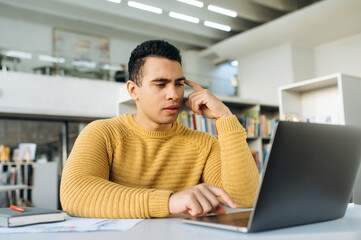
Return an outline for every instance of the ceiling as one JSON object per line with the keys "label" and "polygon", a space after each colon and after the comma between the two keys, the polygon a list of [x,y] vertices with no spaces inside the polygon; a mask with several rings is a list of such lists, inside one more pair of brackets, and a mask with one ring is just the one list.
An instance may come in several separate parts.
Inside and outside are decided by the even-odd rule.
{"label": "ceiling", "polygon": [[[159,38],[168,40],[182,44],[184,47],[194,49],[203,49],[234,35],[239,34],[280,17],[288,13],[292,12],[318,1],[319,0],[224,0],[220,1],[214,0],[203,0],[204,6],[200,8],[175,0],[134,0],[137,2],[161,8],[163,10],[161,14],[153,13],[130,7],[128,0],[121,0],[120,4],[105,0],[31,0],[0,0],[0,6],[3,10],[2,15],[5,14],[24,18],[28,15],[29,20],[52,23],[52,19],[56,18],[61,22],[65,22],[69,25],[75,25],[84,26],[84,24],[91,25],[94,33],[104,34],[105,29],[111,37],[117,33],[128,38],[131,36],[135,36],[139,38]],[[213,5],[235,11],[238,15],[235,17],[231,17],[207,10],[209,5]],[[193,23],[169,17],[171,11],[195,17],[199,19],[199,23]],[[231,27],[231,31],[228,32],[208,27],[204,25],[205,20],[225,25]]]}
{"label": "ceiling", "polygon": [[305,49],[310,49],[358,34],[361,32],[361,0],[328,0],[326,1],[321,1],[309,7],[304,8],[298,11],[294,14],[289,14],[262,26],[231,37],[213,45],[205,50],[201,51],[201,56],[216,56],[220,58],[238,59],[282,44],[289,43]]}

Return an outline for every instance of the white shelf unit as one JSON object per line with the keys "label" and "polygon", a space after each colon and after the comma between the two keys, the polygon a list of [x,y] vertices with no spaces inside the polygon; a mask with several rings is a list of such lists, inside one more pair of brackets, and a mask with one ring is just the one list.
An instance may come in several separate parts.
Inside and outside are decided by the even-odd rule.
{"label": "white shelf unit", "polygon": [[295,117],[302,121],[307,121],[321,123],[329,123],[345,125],[352,125],[361,126],[361,79],[359,78],[349,76],[339,73],[323,77],[312,79],[281,87],[279,89],[280,116],[281,120],[289,120]]}
{"label": "white shelf unit", "polygon": [[[308,80],[281,87],[279,89],[280,119],[285,120],[307,121],[319,123],[325,123],[345,125],[352,125],[361,127],[361,78],[350,76],[340,73],[330,75]],[[361,177],[359,173],[353,197],[355,203],[361,204]]]}
{"label": "white shelf unit", "polygon": [[[268,117],[273,117],[279,119],[278,115],[279,110],[277,105],[264,104],[254,101],[246,99],[242,99],[238,97],[222,96],[217,96],[217,98],[227,105],[235,115],[239,116],[250,110],[258,112],[258,114],[264,114]],[[263,169],[264,155],[264,150],[265,146],[269,143],[271,137],[254,136],[256,137],[249,137],[247,140],[251,151],[257,151],[260,159],[261,169]],[[130,98],[123,101],[118,102],[116,106],[116,111],[117,117],[126,113],[136,113],[136,105],[134,101]],[[185,92],[185,98],[186,99],[190,92]],[[182,106],[183,109],[188,109],[186,106]]]}
{"label": "white shelf unit", "polygon": [[[15,192],[15,201],[11,204],[19,204],[20,195],[20,191],[23,191],[23,196],[25,200],[28,200],[28,194],[27,190],[32,190],[31,196],[33,204],[37,207],[47,208],[52,209],[57,209],[58,199],[58,190],[57,167],[57,162],[40,163],[30,162],[32,163],[24,162],[21,163],[17,162],[2,162],[0,165],[0,174],[4,174],[3,173],[4,166],[7,166],[7,172],[12,167],[16,168],[18,172],[16,178],[17,180],[15,185],[13,184],[4,185],[0,186],[0,192],[8,192],[10,198],[11,192]],[[32,165],[32,174],[30,177],[28,174],[27,167]]]}
{"label": "white shelf unit", "polygon": [[[0,186],[0,192],[6,192],[8,193],[9,201],[12,197],[11,196],[11,192],[15,192],[15,202],[10,201],[13,204],[19,204],[20,196],[20,191],[22,191],[23,197],[26,201],[28,198],[28,190],[34,188],[29,184],[31,184],[31,180],[29,179],[33,177],[28,175],[28,167],[31,166],[33,173],[33,163],[29,163],[25,162],[22,163],[18,162],[1,162],[0,165],[0,174],[6,174],[6,172],[10,172],[9,181],[11,181],[11,183],[7,185],[4,185]],[[5,167],[8,170],[4,171]]]}

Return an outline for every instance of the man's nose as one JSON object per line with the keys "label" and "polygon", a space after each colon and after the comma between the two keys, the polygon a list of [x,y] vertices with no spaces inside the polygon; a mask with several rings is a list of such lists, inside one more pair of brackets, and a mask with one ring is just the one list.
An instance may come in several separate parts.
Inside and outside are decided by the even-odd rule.
{"label": "man's nose", "polygon": [[177,100],[179,98],[176,87],[174,85],[170,85],[167,89],[167,99],[170,100]]}

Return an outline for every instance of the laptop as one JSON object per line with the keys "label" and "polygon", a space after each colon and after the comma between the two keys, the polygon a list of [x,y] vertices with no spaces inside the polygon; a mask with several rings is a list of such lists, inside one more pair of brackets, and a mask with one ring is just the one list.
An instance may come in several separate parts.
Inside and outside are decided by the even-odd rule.
{"label": "laptop", "polygon": [[357,127],[334,125],[280,121],[271,140],[272,144],[262,179],[252,211],[225,214],[221,215],[210,215],[202,217],[192,217],[181,220],[186,223],[236,231],[245,233],[262,231],[337,219],[343,217],[351,197],[360,165],[361,153],[361,129]]}

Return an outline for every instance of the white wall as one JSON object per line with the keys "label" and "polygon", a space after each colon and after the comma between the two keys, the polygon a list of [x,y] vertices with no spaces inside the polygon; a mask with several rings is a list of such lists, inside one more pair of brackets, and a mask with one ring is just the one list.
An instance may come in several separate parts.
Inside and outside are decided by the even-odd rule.
{"label": "white wall", "polygon": [[[0,28],[2,32],[0,40],[0,47],[14,48],[16,49],[38,53],[49,54],[51,55],[52,51],[52,41],[53,27],[54,26],[9,18],[0,17]],[[110,62],[119,64],[122,63],[127,63],[131,52],[139,43],[117,38],[110,37]]]}
{"label": "white wall", "polygon": [[253,99],[270,104],[278,104],[278,88],[281,86],[315,77],[314,62],[314,56],[313,49],[306,47],[290,43],[284,43],[250,55],[244,56],[239,59],[238,73],[239,85],[239,96],[246,99]]}
{"label": "white wall", "polygon": [[240,97],[247,99],[254,99],[265,103],[278,104],[278,88],[279,86],[288,84],[293,82],[292,49],[292,44],[286,43],[274,47],[254,54],[242,57],[238,59],[239,64],[238,67],[239,91]]}
{"label": "white wall", "polygon": [[292,53],[293,81],[296,82],[302,81],[316,77],[315,76],[315,68],[314,53],[314,49],[310,47],[305,47],[293,44],[292,45]]}
{"label": "white wall", "polygon": [[[57,77],[43,76],[12,72],[7,73],[0,73],[0,112],[16,113],[21,114],[37,114],[67,116],[90,117],[112,117],[116,115],[116,102],[129,96],[123,85],[118,83],[65,77]],[[0,47],[12,48],[20,50],[51,55],[52,49],[52,37],[53,27],[49,25],[30,22],[28,21],[0,17],[0,28],[2,32],[0,39]],[[111,62],[116,63],[127,63],[130,53],[137,43],[114,38],[110,38],[111,56]],[[19,66],[19,71],[32,72],[32,67],[43,65],[34,55],[32,60],[21,59]],[[14,69],[13,65],[9,65],[10,69]]]}
{"label": "white wall", "polygon": [[[278,104],[277,88],[282,85],[339,72],[357,76],[361,76],[361,33],[343,39],[312,48],[292,43],[286,43],[244,56],[238,57],[239,62],[238,71],[239,87],[238,92],[240,97],[257,100],[265,103]],[[52,37],[53,25],[64,27],[55,20],[51,23],[35,21],[30,21],[2,16],[0,20],[0,28],[2,32],[0,39],[0,46],[10,47],[50,54],[52,50]],[[228,80],[236,73],[233,68],[227,65],[214,66],[211,60],[200,57],[198,51],[181,49],[184,71],[187,77],[200,83],[220,95],[232,95],[234,90]],[[122,63],[127,63],[131,52],[140,42],[128,36],[120,36],[116,37],[112,35],[110,39],[110,61],[115,65]],[[35,62],[20,66],[20,70],[31,71]],[[77,26],[71,26],[72,30],[76,30]],[[22,60],[23,64],[28,60]],[[88,27],[87,32],[92,28]]]}
{"label": "white wall", "polygon": [[[91,117],[112,117],[116,115],[116,102],[129,98],[124,86],[120,83],[64,77],[54,77],[13,72],[3,73],[0,72],[0,112],[27,114],[38,114],[68,116]],[[2,29],[0,40],[0,47],[25,51],[38,54],[52,54],[52,43],[53,25],[59,26],[54,20],[48,26],[46,21],[43,23],[27,21],[23,19],[16,19],[8,17],[0,17],[0,29]],[[142,42],[132,41],[130,37],[124,36],[125,39],[114,37],[110,37],[110,61],[112,65],[119,65],[123,63],[127,64],[132,50]],[[32,60],[21,59],[18,70],[21,72],[32,72],[33,67],[44,65],[44,63],[38,61],[34,55]],[[14,71],[14,66],[10,64],[10,69]],[[71,26],[71,30],[75,30],[76,26]]]}
{"label": "white wall", "polygon": [[[51,54],[52,48],[52,30],[50,26],[42,25],[24,21],[0,17],[0,28],[2,32],[0,39],[0,47],[28,52],[33,53],[33,52],[45,54]],[[31,60],[21,59],[21,64],[18,65],[18,71],[31,72],[33,67],[42,65],[35,58]],[[6,65],[12,70],[16,67],[10,64]]]}
{"label": "white wall", "polygon": [[0,17],[0,26],[1,32],[0,43],[0,47],[5,46],[17,48],[22,49],[26,49],[43,52],[51,53],[52,47],[52,30],[50,26],[42,25],[24,21],[6,18]]}
{"label": "white wall", "polygon": [[315,63],[316,75],[319,76],[327,75],[333,73],[340,72],[351,75],[361,77],[361,33],[322,45],[316,47],[314,51],[315,59]]}
{"label": "white wall", "polygon": [[41,76],[32,74],[11,72],[3,73],[0,72],[0,112],[5,113],[28,114],[53,115],[60,116],[88,117],[97,118],[108,118],[116,116],[116,102],[130,98],[126,89],[125,84],[113,82],[92,80],[65,77]]}
{"label": "white wall", "polygon": [[234,87],[231,84],[231,78],[237,74],[237,68],[233,67],[228,63],[221,64],[216,67],[211,60],[207,58],[201,57],[199,51],[192,50],[182,51],[183,70],[186,78],[190,80],[194,81],[207,88],[215,94],[220,95],[233,95],[235,91]]}

